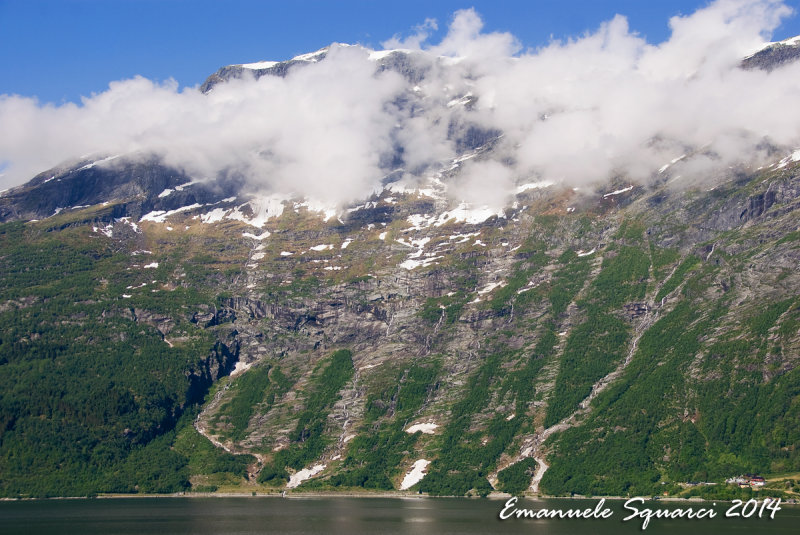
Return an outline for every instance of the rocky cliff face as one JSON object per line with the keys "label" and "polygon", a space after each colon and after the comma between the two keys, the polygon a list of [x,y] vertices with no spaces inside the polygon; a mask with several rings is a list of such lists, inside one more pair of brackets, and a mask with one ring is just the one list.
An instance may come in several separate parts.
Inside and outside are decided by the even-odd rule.
{"label": "rocky cliff face", "polygon": [[114,209],[110,210],[108,222],[114,218],[131,217],[137,219],[151,211],[168,211],[195,204],[209,204],[216,203],[240,192],[242,181],[224,177],[212,183],[194,180],[181,171],[164,165],[156,157],[132,155],[117,157],[100,157],[67,165],[42,173],[26,184],[6,192],[0,199],[0,221],[39,219],[49,217],[62,211],[105,203],[114,203]]}
{"label": "rocky cliff face", "polygon": [[783,65],[796,61],[800,54],[800,42],[795,38],[782,42],[776,43],[772,43],[754,54],[743,60],[742,65],[743,69],[759,69],[771,71]]}
{"label": "rocky cliff face", "polygon": [[[563,493],[581,465],[564,449],[575,440],[609,440],[609,429],[638,445],[613,408],[638,404],[657,414],[648,432],[663,442],[663,449],[635,451],[649,476],[673,485],[693,478],[701,464],[716,477],[726,470],[764,470],[793,466],[796,456],[776,444],[761,447],[766,465],[745,446],[726,446],[733,437],[723,432],[699,449],[691,469],[675,463],[672,452],[681,447],[664,430],[689,426],[698,432],[715,433],[720,418],[735,418],[750,402],[715,405],[701,393],[719,383],[746,385],[777,396],[795,376],[799,346],[797,211],[800,204],[800,174],[795,163],[781,163],[703,190],[673,191],[667,186],[617,187],[583,193],[551,186],[523,190],[512,205],[497,214],[453,205],[435,187],[404,189],[394,186],[330,218],[295,201],[284,200],[277,214],[257,220],[230,218],[239,201],[200,203],[202,194],[222,196],[211,187],[158,196],[151,191],[178,188],[187,177],[162,173],[164,168],[139,164],[116,176],[111,168],[101,172],[125,185],[97,206],[74,208],[26,225],[30,232],[75,233],[121,255],[103,283],[122,276],[126,286],[107,286],[92,298],[121,319],[153,329],[167,349],[202,339],[208,355],[187,371],[189,404],[228,374],[234,375],[198,417],[196,428],[230,452],[255,454],[246,486],[281,485],[282,477],[321,464],[311,484],[335,488],[357,484],[361,465],[385,478],[379,488],[396,488],[417,458],[432,459],[429,475],[418,485],[427,492],[449,494],[507,488],[507,474],[523,466],[536,488]],[[296,435],[333,350],[350,350],[353,376],[335,391],[316,432],[322,440],[307,459],[307,440]],[[74,202],[99,202],[104,192],[91,185],[96,173],[65,173],[61,182],[39,178],[7,199],[48,198],[51,184],[66,184],[63,194]],[[244,420],[231,411],[248,391],[247,376],[269,371]],[[668,397],[634,402],[619,393],[656,380]],[[741,464],[726,468],[715,461],[717,448],[741,456]],[[373,452],[362,443],[374,434],[395,437]],[[668,380],[643,369],[654,360],[674,373]],[[383,447],[397,464],[382,467],[373,455]],[[576,492],[614,492],[617,486],[575,486]],[[175,301],[175,291],[200,292],[200,300]],[[643,490],[648,485],[632,472],[619,477]],[[403,401],[404,383],[419,397]],[[684,330],[664,338],[674,320]],[[774,423],[790,417],[781,411],[769,418]],[[4,310],[23,307],[13,300]]]}
{"label": "rocky cliff face", "polygon": [[[166,464],[147,475],[184,472],[195,487],[230,485],[255,491],[298,487],[400,489],[414,466],[432,461],[411,489],[435,494],[540,491],[556,494],[679,494],[685,481],[716,480],[746,472],[791,472],[800,469],[797,429],[800,341],[799,165],[793,154],[758,169],[734,169],[703,186],[677,188],[668,164],[641,185],[623,179],[576,188],[545,182],[521,184],[502,211],[460,202],[448,194],[464,163],[502,157],[495,130],[459,123],[450,129],[460,154],[414,184],[389,173],[381,190],[348,206],[320,207],[306,199],[249,193],[235,175],[200,181],[148,157],[100,158],[49,171],[0,198],[0,254],[7,297],[0,304],[7,384],[0,408],[0,447],[17,455],[34,435],[46,444],[67,422],[105,431],[74,453],[115,474],[136,448],[157,448]],[[283,63],[225,67],[209,79],[202,90],[252,71],[253,76],[278,75],[324,57],[325,51]],[[376,58],[376,70],[392,69],[414,84],[435,66],[406,52],[391,52]],[[23,402],[11,381],[47,384],[50,406]],[[4,493],[15,496],[34,483],[8,465]],[[93,385],[63,394],[62,368]],[[114,407],[103,419],[76,409],[83,403]],[[194,409],[193,423],[176,422]],[[104,478],[91,488],[112,489]]]}
{"label": "rocky cliff face", "polygon": [[[659,340],[659,351],[706,364],[672,368],[684,388],[703,390],[705,383],[757,371],[761,389],[794,369],[797,343],[795,289],[800,282],[793,270],[799,260],[795,240],[799,179],[795,170],[783,169],[705,192],[639,191],[613,207],[603,203],[601,194],[580,213],[566,211],[576,197],[557,190],[526,197],[524,207],[472,224],[452,220],[442,227],[415,225],[415,215],[385,225],[359,220],[361,227],[331,224],[308,237],[292,230],[278,230],[256,246],[266,253],[247,273],[247,297],[230,298],[224,302],[237,332],[248,333],[239,358],[244,365],[278,367],[298,384],[263,408],[255,407],[245,430],[237,429],[214,407],[200,415],[204,430],[235,452],[272,452],[304,447],[292,437],[304,399],[313,388],[314,372],[336,348],[350,348],[355,375],[340,396],[345,406],[332,407],[324,429],[333,442],[308,464],[325,464],[316,484],[337,486],[362,454],[349,450],[344,439],[393,426],[395,397],[381,398],[381,391],[416,366],[436,365],[439,372],[425,388],[424,401],[398,425],[430,424],[398,466],[387,470],[396,485],[416,458],[434,458],[455,425],[460,403],[471,397],[481,376],[488,382],[481,405],[471,407],[463,433],[478,445],[492,445],[499,415],[514,430],[489,458],[458,470],[470,474],[487,469],[483,487],[473,479],[469,487],[441,487],[444,473],[423,490],[438,492],[487,488],[489,480],[499,489],[498,473],[528,459],[544,459],[576,428],[592,434],[603,427],[598,407],[614,401],[603,393],[642,381],[629,371],[648,359],[666,358],[639,349],[687,306],[705,327],[694,333],[692,353],[668,340]],[[694,395],[674,405],[670,400],[659,424],[668,427],[685,412],[716,420]],[[765,338],[741,327],[765,313],[764,300],[781,305],[776,322],[766,327]],[[649,458],[650,471],[679,477],[663,453]],[[563,490],[564,464],[552,479],[545,475],[544,486]],[[734,336],[747,340],[736,355],[724,344]],[[437,462],[447,468],[453,461],[440,453]],[[485,368],[499,355],[499,367],[490,373]],[[768,337],[778,345],[765,349]],[[238,396],[233,387],[224,396]]]}

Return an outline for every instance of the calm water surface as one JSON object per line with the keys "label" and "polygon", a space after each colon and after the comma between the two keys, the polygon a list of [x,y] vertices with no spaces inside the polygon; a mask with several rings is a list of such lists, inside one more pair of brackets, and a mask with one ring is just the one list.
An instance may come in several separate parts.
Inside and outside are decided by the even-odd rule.
{"label": "calm water surface", "polygon": [[[505,504],[505,500],[365,498],[153,498],[0,502],[0,534],[50,534],[221,534],[240,535],[278,533],[302,535],[335,534],[429,534],[444,535],[489,533],[592,534],[642,533],[640,520],[621,521],[631,512],[623,509],[620,501],[606,502],[614,515],[605,520],[587,519],[512,519],[501,521],[498,516]],[[728,504],[719,504],[715,509],[719,515],[712,520],[653,519],[644,533],[719,534],[800,534],[800,507],[782,505],[774,520],[766,518],[724,518]],[[597,501],[579,500],[524,500],[516,506],[531,509],[567,509],[593,507]],[[693,502],[669,503],[649,500],[638,509],[700,508],[711,505]]]}

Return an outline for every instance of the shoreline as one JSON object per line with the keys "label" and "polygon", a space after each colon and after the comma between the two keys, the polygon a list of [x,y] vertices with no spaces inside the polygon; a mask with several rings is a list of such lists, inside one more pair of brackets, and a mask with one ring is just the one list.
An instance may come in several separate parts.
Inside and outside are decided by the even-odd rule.
{"label": "shoreline", "polygon": [[[395,492],[310,491],[308,492],[268,492],[264,493],[242,492],[192,492],[165,494],[99,494],[95,496],[75,496],[36,498],[0,498],[0,502],[33,501],[142,499],[219,498],[250,498],[254,499],[269,498],[300,499],[339,498],[397,499],[470,499],[507,500],[514,496],[506,493],[494,492],[483,498],[472,496],[433,496],[426,494]],[[520,500],[552,500],[575,501],[598,500],[623,501],[634,497],[614,496],[571,496],[519,495]],[[730,503],[730,500],[709,500],[694,496],[690,498],[642,496],[646,501],[659,501],[669,503]],[[788,505],[799,505],[799,501],[791,499],[781,502]]]}

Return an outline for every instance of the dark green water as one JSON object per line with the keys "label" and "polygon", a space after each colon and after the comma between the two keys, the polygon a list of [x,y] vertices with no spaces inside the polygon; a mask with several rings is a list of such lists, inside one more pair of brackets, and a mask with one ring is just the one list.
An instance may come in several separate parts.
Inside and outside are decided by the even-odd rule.
{"label": "dark green water", "polygon": [[[512,519],[501,521],[498,516],[505,504],[505,500],[341,498],[152,498],[0,502],[0,533],[5,534],[221,534],[240,535],[270,533],[303,534],[434,534],[438,535],[491,533],[586,534],[642,533],[640,520],[621,521],[632,512],[624,510],[620,501],[606,503],[614,514],[608,519]],[[719,516],[711,520],[653,519],[644,533],[719,534],[800,534],[800,507],[782,505],[774,518],[724,518],[729,504],[721,504],[714,508]],[[597,501],[569,500],[527,500],[518,502],[517,507],[538,510],[544,508],[563,510],[593,508]],[[680,509],[709,507],[701,503],[668,503],[648,500],[644,505],[636,504],[637,509]]]}

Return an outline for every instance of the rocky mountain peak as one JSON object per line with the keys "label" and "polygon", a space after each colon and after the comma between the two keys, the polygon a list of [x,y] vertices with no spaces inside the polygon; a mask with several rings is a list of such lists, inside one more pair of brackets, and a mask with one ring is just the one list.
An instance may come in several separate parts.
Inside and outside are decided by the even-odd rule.
{"label": "rocky mountain peak", "polygon": [[786,40],[765,45],[762,49],[744,59],[741,64],[744,69],[760,69],[768,72],[794,62],[800,57],[800,35]]}

